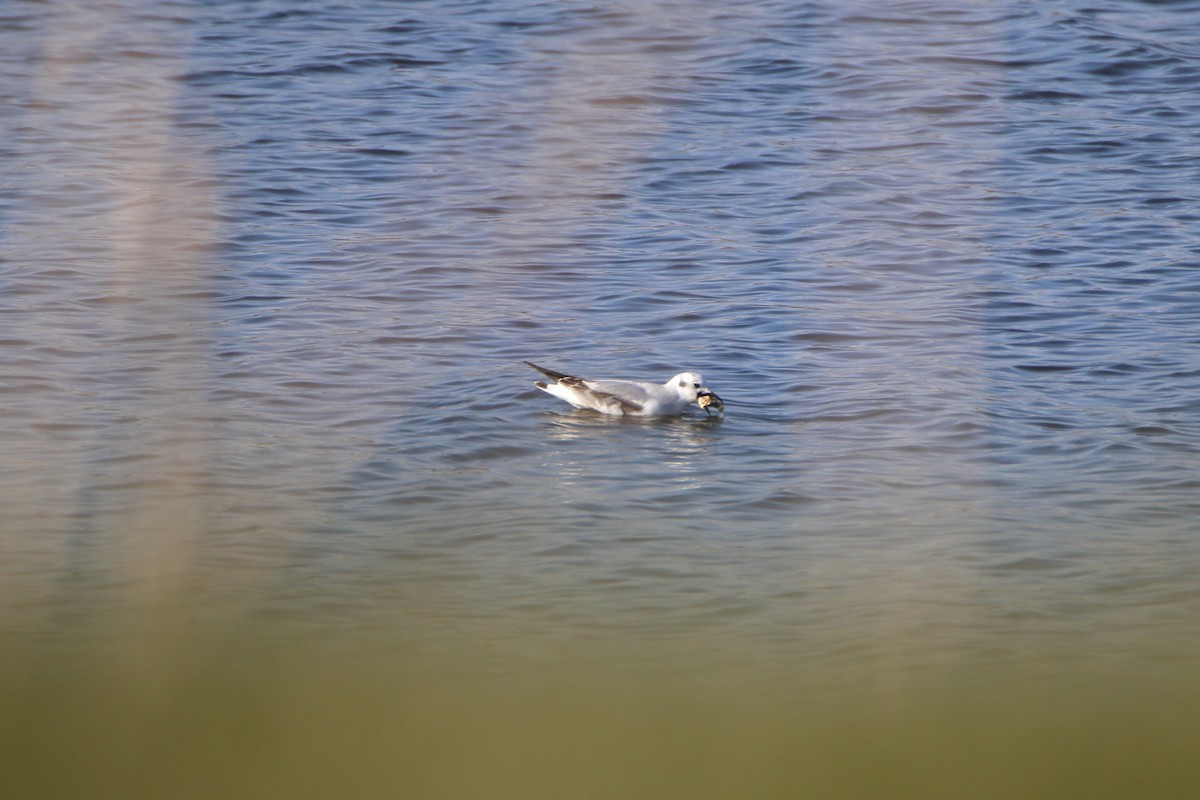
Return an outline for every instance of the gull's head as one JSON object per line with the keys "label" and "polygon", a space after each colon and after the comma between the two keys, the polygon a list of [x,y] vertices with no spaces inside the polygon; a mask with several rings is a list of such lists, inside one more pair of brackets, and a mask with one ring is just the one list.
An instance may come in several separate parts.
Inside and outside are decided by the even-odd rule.
{"label": "gull's head", "polygon": [[668,385],[673,387],[683,399],[690,403],[694,402],[707,412],[711,408],[719,412],[723,409],[724,405],[719,397],[704,385],[703,377],[699,373],[688,371],[676,375],[669,381]]}
{"label": "gull's head", "polygon": [[700,393],[709,391],[703,384],[703,377],[698,373],[689,371],[677,374],[669,381],[668,385],[675,389],[683,399],[689,402],[696,402]]}

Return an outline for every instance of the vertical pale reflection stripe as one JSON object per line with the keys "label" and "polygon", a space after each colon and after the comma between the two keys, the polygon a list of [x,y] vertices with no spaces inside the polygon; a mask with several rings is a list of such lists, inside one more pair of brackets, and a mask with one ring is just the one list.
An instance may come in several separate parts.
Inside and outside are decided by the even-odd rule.
{"label": "vertical pale reflection stripe", "polygon": [[[88,326],[95,335],[89,346],[110,348],[103,365],[118,363],[120,375],[105,381],[99,391],[117,393],[107,401],[109,413],[99,420],[89,452],[82,452],[76,496],[105,495],[102,504],[121,511],[97,536],[119,536],[93,566],[118,570],[117,581],[134,588],[134,608],[141,612],[170,605],[178,597],[199,523],[199,477],[206,461],[206,432],[201,425],[201,392],[208,367],[208,311],[204,300],[215,228],[215,202],[202,155],[193,139],[175,129],[187,26],[171,23],[150,0],[120,0],[106,3],[58,3],[49,24],[33,93],[30,127],[54,132],[54,139],[43,148],[53,166],[35,179],[37,204],[25,210],[36,235],[89,240],[97,256],[78,271],[96,280],[88,290],[104,302],[94,303]],[[130,453],[123,480],[111,487],[88,487],[95,479],[86,462]],[[51,319],[35,323],[39,340],[60,335]],[[86,516],[88,508],[74,508],[76,516]]]}
{"label": "vertical pale reflection stripe", "polygon": [[[972,566],[944,557],[944,552],[964,552],[959,539],[980,537],[987,506],[986,471],[980,466],[979,452],[948,434],[919,424],[927,417],[945,426],[975,424],[981,394],[972,394],[961,387],[977,387],[971,376],[981,374],[981,356],[977,348],[939,346],[942,341],[970,342],[981,336],[978,326],[961,312],[978,286],[962,279],[964,265],[986,263],[986,243],[962,234],[974,227],[961,217],[978,213],[981,169],[1002,156],[1001,145],[978,116],[965,118],[981,130],[968,150],[952,149],[937,137],[942,124],[963,124],[964,120],[918,110],[924,100],[931,109],[965,102],[980,93],[980,84],[1002,83],[1006,76],[992,67],[965,67],[950,56],[971,56],[971,44],[962,41],[961,6],[942,2],[927,3],[911,29],[883,22],[844,26],[846,36],[815,38],[809,57],[816,65],[852,65],[859,72],[851,86],[829,88],[820,101],[834,121],[813,124],[810,153],[832,153],[837,156],[817,160],[804,173],[807,191],[836,186],[851,179],[862,187],[848,204],[832,192],[821,211],[827,224],[860,230],[857,247],[842,248],[826,263],[850,278],[887,287],[827,310],[827,317],[813,324],[827,330],[878,330],[882,320],[902,334],[926,339],[924,354],[910,345],[898,350],[902,357],[870,360],[867,367],[846,366],[848,379],[886,387],[898,420],[888,433],[895,444],[903,444],[924,455],[906,459],[902,467],[875,462],[868,444],[863,464],[896,487],[893,514],[903,521],[900,530],[954,531],[940,536],[929,533],[921,548],[897,541],[896,552],[867,568],[847,559],[842,583],[860,594],[841,601],[870,610],[875,629],[871,637],[882,655],[878,670],[880,699],[903,697],[904,665],[914,646],[927,646],[936,636],[960,636],[977,625],[978,604],[971,602],[979,579]],[[978,22],[971,35],[982,38],[986,29],[1003,26],[1005,3],[979,3],[973,11],[981,18],[990,6],[992,22]],[[861,1],[836,6],[839,13],[868,19],[880,15],[880,5]],[[955,658],[955,651],[933,649],[924,658]],[[844,465],[815,461],[811,469],[844,469]],[[941,602],[914,604],[912,598],[933,595]],[[937,260],[913,261],[909,255],[938,255]],[[1003,30],[986,30],[988,39],[1003,39]]]}
{"label": "vertical pale reflection stripe", "polygon": [[527,89],[538,131],[513,178],[515,193],[532,203],[533,219],[520,215],[504,218],[514,230],[501,230],[515,241],[528,240],[529,234],[550,229],[553,235],[569,237],[577,226],[585,226],[599,196],[628,193],[636,164],[655,155],[654,140],[668,121],[669,106],[690,91],[691,76],[679,70],[673,46],[685,51],[691,41],[702,39],[711,28],[714,10],[696,2],[658,0],[642,3],[623,3],[606,6],[606,23],[587,26],[560,48],[530,56],[545,63],[541,71],[550,78]]}

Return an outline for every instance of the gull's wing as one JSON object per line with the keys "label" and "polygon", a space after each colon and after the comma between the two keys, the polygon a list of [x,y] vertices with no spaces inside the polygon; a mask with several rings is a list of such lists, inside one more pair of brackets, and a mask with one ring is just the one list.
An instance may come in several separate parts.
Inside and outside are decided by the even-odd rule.
{"label": "gull's wing", "polygon": [[[648,393],[637,383],[626,381],[589,381],[542,367],[525,360],[525,363],[552,380],[574,399],[562,398],[581,406],[612,413],[618,409],[625,414],[636,414],[642,412]],[[535,383],[539,388],[546,389],[546,385]]]}
{"label": "gull's wing", "polygon": [[643,406],[653,399],[653,390],[659,388],[652,385],[634,381],[614,379],[605,379],[601,380],[589,380],[585,381],[588,388],[595,392],[619,398],[623,401]]}
{"label": "gull's wing", "polygon": [[624,414],[639,414],[643,409],[643,403],[627,395],[605,390],[604,384],[612,382],[603,381],[599,382],[585,381],[578,378],[566,377],[557,381],[561,385],[567,387],[578,397],[582,400],[586,400],[586,404],[597,410],[605,410],[614,406],[619,407]]}

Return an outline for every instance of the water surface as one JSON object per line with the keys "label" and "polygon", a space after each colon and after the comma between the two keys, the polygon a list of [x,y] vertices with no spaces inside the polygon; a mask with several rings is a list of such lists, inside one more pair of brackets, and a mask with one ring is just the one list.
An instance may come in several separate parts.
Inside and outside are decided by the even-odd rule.
{"label": "water surface", "polygon": [[[704,683],[791,686],[818,678],[897,703],[952,674],[993,689],[1048,677],[1148,688],[1190,673],[1200,642],[1200,333],[1200,195],[1200,7],[1193,3],[712,3],[450,2],[428,3],[13,3],[0,10],[0,407],[3,421],[0,631],[24,654],[115,647],[162,630],[316,648],[341,640],[503,674],[513,658],[548,665],[572,653],[620,651],[622,664],[671,664]],[[694,368],[729,402],[725,420],[626,421],[571,410],[537,391],[523,358],[591,377],[665,378]]]}

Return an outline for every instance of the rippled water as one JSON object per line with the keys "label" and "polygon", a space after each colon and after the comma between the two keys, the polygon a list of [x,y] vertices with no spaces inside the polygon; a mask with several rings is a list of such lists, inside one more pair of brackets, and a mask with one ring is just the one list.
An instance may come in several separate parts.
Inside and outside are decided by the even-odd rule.
{"label": "rippled water", "polygon": [[[1200,238],[1200,7],[1193,3],[902,3],[662,2],[208,3],[8,3],[0,12],[0,269],[4,630],[15,642],[107,637],[136,607],[179,604],[202,626],[418,638],[430,648],[555,649],[589,641],[656,642],[701,659],[750,660],[770,671],[862,669],[871,674],[962,662],[1151,672],[1165,658],[1194,653],[1200,608]],[[533,389],[525,359],[591,376],[660,379],[694,368],[728,401],[726,420],[625,421],[574,411]]]}

